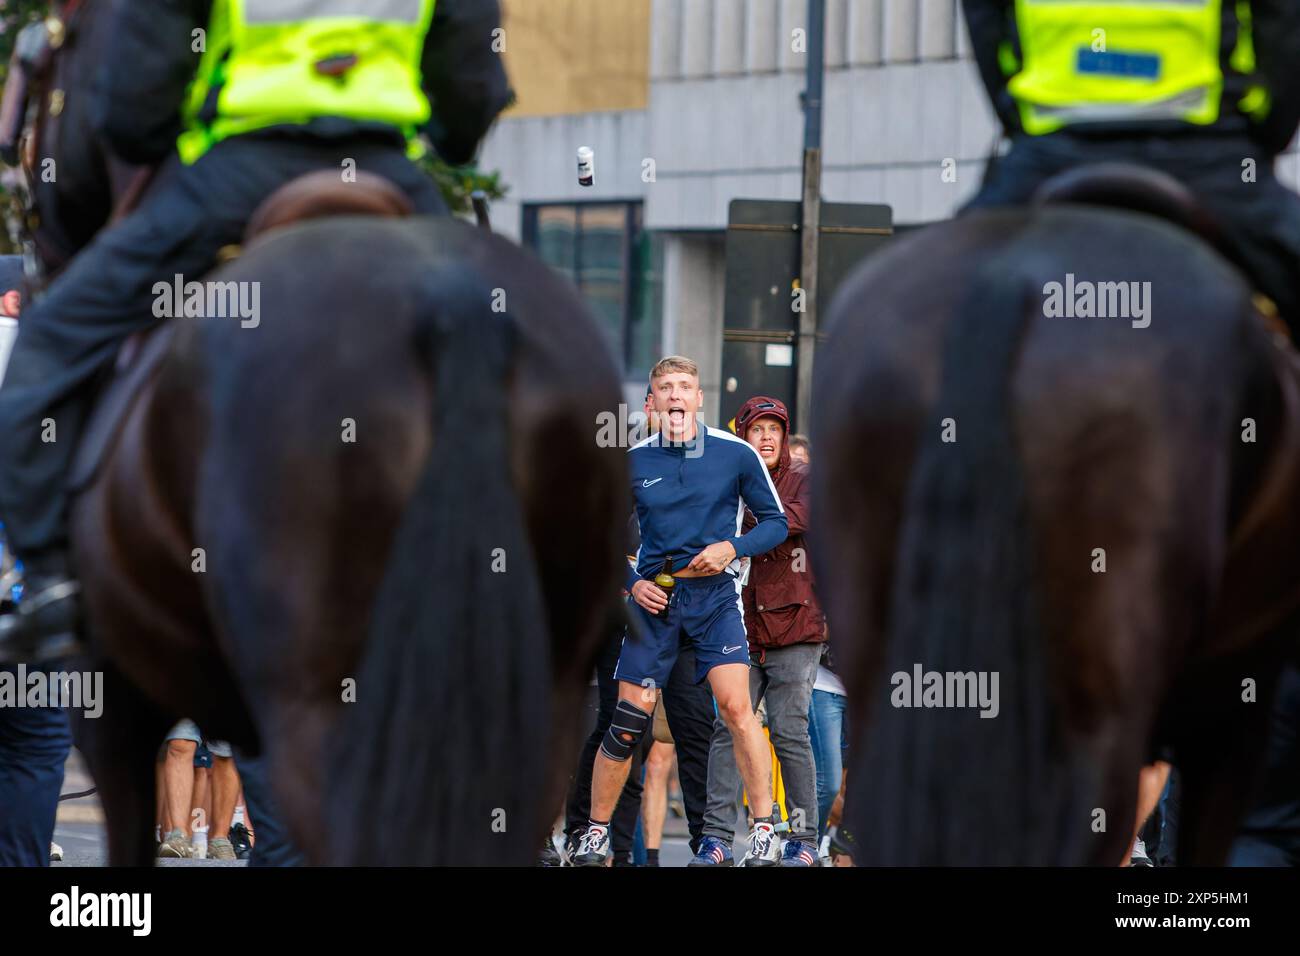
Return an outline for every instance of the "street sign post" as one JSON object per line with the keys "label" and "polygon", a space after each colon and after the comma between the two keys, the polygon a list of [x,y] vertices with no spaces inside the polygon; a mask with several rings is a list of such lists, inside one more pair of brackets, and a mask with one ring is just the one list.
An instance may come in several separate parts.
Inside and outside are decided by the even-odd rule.
{"label": "street sign post", "polygon": [[[804,339],[806,316],[798,307],[807,305],[801,277],[804,230],[800,201],[742,200],[730,203],[726,248],[726,269],[720,422],[728,422],[747,398],[760,393],[780,398],[791,409],[794,430],[807,430],[811,421],[807,407],[798,405],[800,363],[807,355],[806,343],[822,335],[819,330]],[[884,204],[820,203],[816,282],[821,302],[829,303],[840,283],[861,260],[880,248],[892,234],[892,209]]]}

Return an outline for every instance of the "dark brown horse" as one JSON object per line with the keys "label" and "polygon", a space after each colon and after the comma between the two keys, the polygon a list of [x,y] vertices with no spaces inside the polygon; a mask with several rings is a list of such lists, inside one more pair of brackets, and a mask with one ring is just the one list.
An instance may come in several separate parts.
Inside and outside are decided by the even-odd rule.
{"label": "dark brown horse", "polygon": [[[595,442],[597,414],[619,402],[618,374],[578,293],[515,245],[457,221],[328,218],[271,232],[210,278],[260,289],[260,323],[253,329],[231,319],[180,319],[144,349],[144,382],[117,411],[106,449],[80,463],[85,485],[74,502],[73,539],[91,624],[92,667],[106,671],[103,716],[79,723],[78,740],[95,776],[108,820],[111,863],[149,864],[153,856],[154,758],[168,724],[190,715],[207,734],[269,757],[272,784],[296,841],[316,863],[529,863],[559,801],[587,680],[617,592],[625,489],[623,454]],[[90,70],[109,4],[85,0],[55,56],[66,76]],[[115,198],[105,156],[65,155],[87,136],[51,137],[42,112],[36,143],[60,143],[59,167],[104,171],[96,187]],[[76,121],[83,86],[65,87],[61,122]],[[44,195],[54,217],[70,199],[46,191]]]}
{"label": "dark brown horse", "polygon": [[[1051,206],[970,215],[905,238],[859,269],[832,303],[830,341],[818,364],[817,569],[848,682],[852,726],[846,816],[859,865],[1118,864],[1133,834],[1139,770],[1158,756],[1174,762],[1184,781],[1179,860],[1190,864],[1221,864],[1253,790],[1279,661],[1295,643],[1300,590],[1300,400],[1295,353],[1258,318],[1247,283],[1203,242],[1155,217],[1116,210]],[[1058,290],[1133,281],[1147,316],[1065,317],[1050,299]],[[971,700],[978,685],[949,675],[985,676],[993,706]]]}

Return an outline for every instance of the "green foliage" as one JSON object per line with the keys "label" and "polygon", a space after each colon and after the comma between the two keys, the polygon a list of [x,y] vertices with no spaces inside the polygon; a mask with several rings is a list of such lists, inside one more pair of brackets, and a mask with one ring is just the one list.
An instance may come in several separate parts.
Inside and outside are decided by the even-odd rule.
{"label": "green foliage", "polygon": [[506,192],[506,187],[501,183],[499,171],[485,172],[472,165],[452,167],[431,151],[420,161],[420,165],[437,183],[447,204],[454,214],[469,214],[472,210],[470,195],[477,190],[482,190],[490,201],[502,198]]}

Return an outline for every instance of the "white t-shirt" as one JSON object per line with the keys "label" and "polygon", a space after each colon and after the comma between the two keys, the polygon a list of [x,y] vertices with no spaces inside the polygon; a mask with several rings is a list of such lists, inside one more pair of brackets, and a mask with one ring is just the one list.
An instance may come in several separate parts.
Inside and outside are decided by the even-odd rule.
{"label": "white t-shirt", "polygon": [[846,690],[844,685],[834,672],[819,664],[816,678],[813,689],[828,692],[842,696],[846,696]]}
{"label": "white t-shirt", "polygon": [[18,326],[17,320],[10,317],[0,316],[0,384],[3,381],[11,352],[17,336]]}

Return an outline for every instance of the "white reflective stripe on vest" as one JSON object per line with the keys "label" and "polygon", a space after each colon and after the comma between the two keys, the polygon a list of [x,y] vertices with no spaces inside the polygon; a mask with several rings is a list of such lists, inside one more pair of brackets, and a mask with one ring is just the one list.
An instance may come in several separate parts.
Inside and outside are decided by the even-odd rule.
{"label": "white reflective stripe on vest", "polygon": [[1032,109],[1038,114],[1072,123],[1156,119],[1180,119],[1186,115],[1188,110],[1199,107],[1205,100],[1208,92],[1202,87],[1162,101],[1145,103],[1105,104],[1092,104],[1063,107],[1051,107],[1033,104]]}
{"label": "white reflective stripe on vest", "polygon": [[419,23],[424,4],[422,0],[243,0],[246,22],[250,24],[291,23],[331,17],[353,17],[389,22]]}

